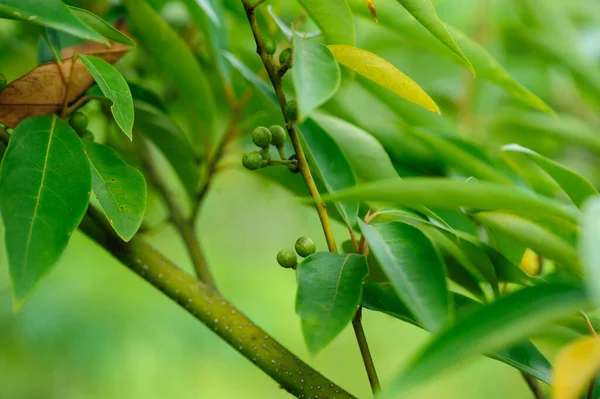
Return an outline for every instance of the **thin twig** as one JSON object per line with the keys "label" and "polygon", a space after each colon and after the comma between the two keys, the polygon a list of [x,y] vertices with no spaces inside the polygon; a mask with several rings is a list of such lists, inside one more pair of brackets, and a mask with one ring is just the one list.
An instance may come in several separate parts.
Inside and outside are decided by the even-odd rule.
{"label": "thin twig", "polygon": [[528,374],[523,372],[521,372],[521,374],[536,399],[546,399],[544,394],[538,382],[535,378]]}
{"label": "thin twig", "polygon": [[584,319],[585,322],[591,335],[598,337],[598,335],[589,318],[585,312],[581,311],[580,312],[580,313]]}
{"label": "thin twig", "polygon": [[372,391],[375,394],[381,390],[373,359],[370,352],[367,341],[361,321],[362,313],[362,307],[359,307],[352,322],[352,324],[365,367]]}
{"label": "thin twig", "polygon": [[[62,106],[61,117],[63,119],[65,118],[67,113],[68,107],[67,108],[68,102],[68,100],[72,85],[73,76],[78,57],[77,58],[77,54],[73,54],[71,61],[70,72],[68,80],[66,84],[66,88]],[[60,65],[58,68],[61,69]]]}

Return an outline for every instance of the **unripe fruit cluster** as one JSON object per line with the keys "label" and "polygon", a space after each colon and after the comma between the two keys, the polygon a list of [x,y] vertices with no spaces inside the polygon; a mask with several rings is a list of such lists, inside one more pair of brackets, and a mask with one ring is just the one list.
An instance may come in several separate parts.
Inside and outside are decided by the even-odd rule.
{"label": "unripe fruit cluster", "polygon": [[278,149],[282,149],[284,143],[287,135],[285,129],[281,126],[275,125],[268,128],[261,126],[255,128],[252,134],[252,142],[258,147],[262,149],[262,151],[252,151],[243,155],[242,159],[242,163],[244,167],[250,170],[255,170],[268,165],[270,159],[269,148],[272,145]]}
{"label": "unripe fruit cluster", "polygon": [[315,253],[316,249],[316,245],[314,244],[313,240],[308,237],[300,237],[295,244],[295,251],[289,248],[281,249],[277,254],[277,261],[279,265],[285,268],[295,268],[297,264],[297,255],[298,255],[304,258],[309,256]]}

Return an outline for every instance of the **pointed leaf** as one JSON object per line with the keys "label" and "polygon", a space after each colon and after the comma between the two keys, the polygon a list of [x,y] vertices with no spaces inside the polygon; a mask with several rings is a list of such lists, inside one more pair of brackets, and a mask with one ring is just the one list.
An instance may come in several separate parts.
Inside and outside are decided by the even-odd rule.
{"label": "pointed leaf", "polygon": [[378,223],[373,225],[368,225],[359,221],[360,228],[365,237],[371,251],[380,264],[399,296],[422,324],[430,331],[437,331],[450,322],[452,318],[448,288],[446,282],[446,275],[443,263],[439,255],[429,239],[417,228],[401,222]]}
{"label": "pointed leaf", "polygon": [[473,215],[473,217],[494,232],[497,231],[509,237],[513,238],[542,256],[552,259],[565,266],[577,274],[581,274],[581,266],[578,258],[576,249],[560,237],[536,223],[509,213],[493,212],[480,212]]}
{"label": "pointed leaf", "polygon": [[436,376],[448,368],[454,367],[480,353],[497,351],[523,339],[548,323],[565,317],[589,305],[582,287],[553,284],[546,284],[541,286],[528,287],[505,296],[492,303],[480,307],[466,315],[449,328],[433,338],[409,365],[407,369],[394,380],[383,396],[390,398],[401,392],[405,394],[411,389]]}
{"label": "pointed leaf", "polygon": [[596,196],[586,201],[583,208],[582,227],[582,233],[579,245],[579,252],[584,268],[588,290],[590,295],[594,300],[596,304],[600,306],[600,211],[600,197]]}
{"label": "pointed leaf", "polygon": [[382,58],[372,53],[352,46],[342,45],[330,45],[329,47],[337,61],[341,64],[351,69],[409,101],[414,103],[434,113],[440,114],[439,108],[435,103],[419,85],[397,69],[390,63]]}
{"label": "pointed leaf", "polygon": [[[52,55],[51,55],[49,60],[43,62],[41,63],[49,62],[55,59],[57,63],[62,64],[62,47],[59,34],[56,30],[49,28],[41,28],[41,34],[43,38],[47,48]],[[39,55],[44,55],[43,50],[38,49],[38,58],[40,58]]]}
{"label": "pointed leaf", "polygon": [[142,174],[136,169],[125,163],[113,149],[105,145],[89,141],[85,143],[85,148],[92,172],[92,188],[107,218],[117,234],[125,241],[129,241],[136,233],[142,222],[146,206],[146,183]]}
{"label": "pointed leaf", "polygon": [[117,124],[126,135],[131,139],[134,120],[134,113],[132,96],[126,81],[119,71],[114,67],[100,58],[89,55],[81,55],[80,57],[85,66],[89,71],[105,96],[112,101],[111,112]]}
{"label": "pointed leaf", "polygon": [[304,336],[310,353],[315,355],[336,337],[352,319],[360,303],[363,283],[368,274],[368,266],[365,256],[354,254],[337,254],[326,252],[319,252],[305,259],[298,267],[297,273],[298,289],[296,304],[296,312],[301,317]]}
{"label": "pointed leaf", "polygon": [[261,79],[240,60],[236,56],[226,51],[224,53],[224,58],[229,62],[231,66],[235,69],[250,83],[254,86],[268,99],[275,105],[279,106],[279,102],[274,90],[271,85],[266,83],[265,81]]}
{"label": "pointed leaf", "polygon": [[74,130],[64,121],[54,116],[35,116],[20,123],[13,133],[7,150],[3,158],[0,179],[0,208],[6,232],[5,241],[13,289],[15,308],[19,308],[31,293],[41,278],[48,274],[55,265],[67,245],[72,234],[82,219],[88,204],[91,180],[89,166],[82,144]]}
{"label": "pointed leaf", "polygon": [[431,1],[432,0],[398,0],[399,3],[417,20],[439,40],[461,58],[466,66],[475,74],[475,71],[468,58],[463,53],[450,34],[447,30],[443,23],[439,18]]}
{"label": "pointed leaf", "polygon": [[135,42],[129,37],[95,14],[83,9],[71,6],[68,7],[74,15],[86,24],[94,29],[94,30],[112,41],[129,46],[135,46]]}
{"label": "pointed leaf", "polygon": [[341,74],[339,66],[330,50],[327,47],[316,41],[303,38],[296,34],[293,39],[293,67],[291,71],[298,104],[298,120],[303,121],[308,115],[326,102],[336,93],[339,88],[341,79]]}
{"label": "pointed leaf", "polygon": [[5,18],[18,19],[42,26],[59,30],[80,38],[107,44],[109,42],[97,32],[89,26],[76,17],[62,1],[58,0],[2,0],[0,3],[0,18]]}
{"label": "pointed leaf", "polygon": [[501,148],[506,152],[520,153],[525,154],[551,176],[560,186],[571,199],[576,206],[580,208],[586,198],[594,195],[598,195],[598,191],[595,188],[589,181],[579,174],[540,154],[534,151],[516,144],[509,144]]}
{"label": "pointed leaf", "polygon": [[332,44],[343,44],[354,45],[355,41],[355,32],[353,16],[345,0],[330,0],[326,1],[318,0],[298,0],[311,17],[321,29],[325,36],[327,43]]}
{"label": "pointed leaf", "polygon": [[431,208],[448,209],[455,209],[459,207],[478,209],[499,210],[510,211],[522,214],[553,216],[577,222],[581,213],[575,208],[565,206],[561,203],[508,186],[500,184],[481,182],[466,182],[442,178],[408,178],[403,180],[390,180],[363,184],[359,186],[339,192],[325,199],[336,201],[384,201],[407,206],[424,205]]}
{"label": "pointed leaf", "polygon": [[576,399],[580,398],[600,370],[600,339],[596,336],[592,336],[579,339],[571,343],[561,350],[555,361],[553,374],[552,395],[554,399]]}
{"label": "pointed leaf", "polygon": [[199,178],[198,168],[196,164],[195,156],[190,143],[184,132],[165,114],[159,110],[144,102],[140,101],[134,103],[136,115],[135,127],[136,135],[138,131],[148,138],[162,153],[171,165],[178,176],[191,200],[195,199],[196,195]]}

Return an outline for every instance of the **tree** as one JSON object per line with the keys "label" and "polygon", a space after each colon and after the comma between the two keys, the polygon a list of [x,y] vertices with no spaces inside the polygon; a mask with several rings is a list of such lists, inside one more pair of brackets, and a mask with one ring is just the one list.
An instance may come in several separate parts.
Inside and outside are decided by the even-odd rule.
{"label": "tree", "polygon": [[[220,294],[195,226],[215,177],[244,134],[250,133],[253,144],[236,164],[288,188],[316,211],[326,241],[326,251],[305,235],[272,257],[284,268],[293,269],[297,280],[296,310],[309,353],[316,356],[351,324],[373,393],[394,398],[481,354],[502,362],[521,373],[535,398],[558,398],[599,397],[594,382],[600,367],[599,321],[593,315],[600,297],[599,248],[600,198],[593,182],[571,167],[559,149],[568,146],[578,154],[594,154],[600,149],[595,111],[600,85],[599,69],[575,46],[582,28],[600,20],[598,7],[583,0],[568,5],[546,0],[512,1],[509,6],[478,0],[472,37],[440,19],[430,0],[364,0],[298,1],[299,6],[263,0],[181,0],[190,21],[165,20],[159,12],[164,1],[122,0],[122,6],[95,13],[54,0],[27,1],[0,0],[0,17],[19,20],[41,37],[38,66],[7,84],[3,78],[0,99],[1,144],[0,203],[15,311],[21,308],[43,278],[51,272],[77,228],[139,276],[181,306],[288,391],[299,398],[355,398],[293,354]],[[380,383],[362,323],[363,309],[381,312],[430,332],[431,338],[396,376]],[[356,25],[388,35],[455,63],[465,74],[456,85],[456,73],[435,69],[436,81],[419,84],[384,55],[403,50]],[[150,245],[142,233],[168,221],[185,244],[195,272],[192,276]],[[551,72],[526,86],[556,88],[537,95],[511,75],[487,47],[491,14],[503,28],[499,56],[513,70],[537,71],[540,63]],[[558,326],[571,332],[570,340],[552,363],[531,339]],[[150,193],[156,193],[169,216],[155,224],[151,219]],[[104,133],[89,126],[87,112],[97,106],[96,119],[113,128]],[[422,51],[406,50],[408,69],[431,68],[417,59]],[[346,226],[347,236],[333,233],[335,224]]]}

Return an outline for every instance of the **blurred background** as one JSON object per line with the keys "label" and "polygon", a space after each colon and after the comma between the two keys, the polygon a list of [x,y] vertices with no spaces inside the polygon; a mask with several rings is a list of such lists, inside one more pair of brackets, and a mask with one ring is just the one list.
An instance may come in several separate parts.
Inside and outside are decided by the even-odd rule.
{"label": "blurred background", "polygon": [[[60,263],[19,313],[13,313],[6,260],[0,262],[0,399],[224,398],[286,398],[290,395],[201,324],[82,235],[76,233]],[[442,106],[444,117],[434,121],[430,115],[419,122],[426,128],[436,129],[494,147],[515,141],[560,160],[599,184],[600,137],[598,133],[600,76],[600,6],[596,0],[539,0],[555,10],[566,19],[572,37],[561,36],[564,42],[554,42],[562,55],[550,54],[527,39],[542,11],[538,9],[529,20],[518,9],[520,0],[434,0],[441,18],[479,40],[517,79],[551,105],[562,118],[536,113],[510,99],[503,91],[481,80],[474,83],[467,70],[362,17],[357,17],[358,45],[386,58],[421,85]],[[297,203],[293,194],[269,176],[243,171],[239,162],[240,154],[251,145],[249,135],[242,135],[215,181],[196,226],[221,292],[247,315],[304,360],[360,398],[372,397],[351,327],[314,359],[308,357],[295,309],[295,273],[277,266],[274,255],[281,247],[291,247],[298,236],[308,235],[316,241],[320,250],[326,247],[315,210]],[[409,398],[531,398],[520,373],[503,364],[482,357],[411,394]],[[428,334],[388,316],[364,310],[364,325],[380,378],[384,384],[425,341]],[[11,81],[38,65],[38,33],[21,23],[0,19],[0,71]],[[167,100],[170,114],[176,117],[185,111],[142,48],[136,48],[117,65],[129,79],[153,88]],[[164,208],[150,198],[149,219],[144,236],[177,264],[189,268],[190,263],[182,243],[164,219]],[[230,49],[258,72],[258,60],[238,0],[224,2]],[[152,4],[187,39],[203,63],[204,38],[191,24],[185,9],[178,1],[152,0]],[[370,96],[355,96],[342,92],[328,107],[343,105],[346,110],[358,109],[384,129],[400,122]],[[242,122],[245,133],[258,124],[272,125],[278,116],[264,110],[262,97],[254,98]],[[85,111],[91,119],[91,130],[108,140],[112,134],[97,104],[87,104]],[[66,1],[102,15],[117,15],[118,2],[105,0]],[[551,359],[566,337],[560,330],[534,340]],[[269,0],[284,20],[293,21],[301,12],[294,1]],[[401,7],[393,0],[375,0],[380,14]],[[398,170],[411,175],[412,169],[396,158]],[[275,26],[265,17],[266,28],[279,40]],[[339,237],[347,235],[343,225],[334,225]],[[563,29],[561,21],[546,21],[552,28]],[[247,84],[236,75],[236,90]],[[222,124],[227,123],[225,103]]]}

